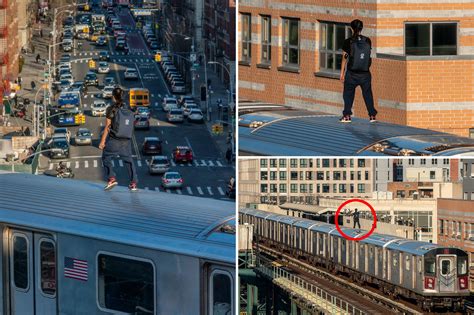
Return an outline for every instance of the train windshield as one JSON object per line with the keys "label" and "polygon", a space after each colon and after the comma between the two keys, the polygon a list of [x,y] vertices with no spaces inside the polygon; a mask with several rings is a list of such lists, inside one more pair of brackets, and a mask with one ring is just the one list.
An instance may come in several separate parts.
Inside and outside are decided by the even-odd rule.
{"label": "train windshield", "polygon": [[435,259],[433,258],[426,258],[425,256],[425,274],[430,275],[435,275]]}
{"label": "train windshield", "polygon": [[211,305],[212,310],[211,314],[215,315],[222,314],[231,314],[232,310],[232,303],[231,305],[232,297],[232,281],[230,275],[226,272],[216,270],[212,273],[211,280],[211,287],[212,291],[211,300],[212,298]]}
{"label": "train windshield", "polygon": [[457,267],[458,275],[463,275],[467,274],[467,257],[458,256],[457,261]]}

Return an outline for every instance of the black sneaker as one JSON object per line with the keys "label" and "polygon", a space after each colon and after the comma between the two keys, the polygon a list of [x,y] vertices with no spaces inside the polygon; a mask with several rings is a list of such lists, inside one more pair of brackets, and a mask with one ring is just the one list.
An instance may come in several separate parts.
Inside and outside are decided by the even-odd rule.
{"label": "black sneaker", "polygon": [[118,185],[118,183],[114,177],[110,177],[112,178],[109,178],[108,182],[104,189],[105,191],[106,189],[106,191],[111,189],[117,185]]}
{"label": "black sneaker", "polygon": [[377,122],[376,117],[375,115],[371,115],[370,117],[369,115],[369,119],[370,123],[374,123]]}
{"label": "black sneaker", "polygon": [[133,181],[129,184],[128,188],[129,186],[130,191],[138,191],[137,185],[135,181],[134,183]]}
{"label": "black sneaker", "polygon": [[347,115],[346,115],[342,117],[338,120],[342,123],[351,123],[351,116]]}

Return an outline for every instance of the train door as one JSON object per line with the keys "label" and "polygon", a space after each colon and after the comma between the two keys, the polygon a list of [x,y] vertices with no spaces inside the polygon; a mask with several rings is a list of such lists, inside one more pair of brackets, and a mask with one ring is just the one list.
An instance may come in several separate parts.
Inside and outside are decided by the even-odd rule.
{"label": "train door", "polygon": [[454,292],[456,288],[455,289],[456,283],[456,276],[457,272],[456,267],[456,255],[437,255],[437,262],[439,278],[439,292]]}
{"label": "train door", "polygon": [[57,314],[56,299],[56,244],[52,236],[44,234],[12,229],[9,230],[8,245],[9,264],[8,264],[10,313],[13,314]]}

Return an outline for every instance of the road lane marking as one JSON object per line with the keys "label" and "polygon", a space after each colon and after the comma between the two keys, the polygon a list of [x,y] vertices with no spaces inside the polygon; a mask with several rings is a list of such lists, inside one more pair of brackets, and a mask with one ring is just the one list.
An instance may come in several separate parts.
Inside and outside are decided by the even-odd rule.
{"label": "road lane marking", "polygon": [[125,166],[124,165],[122,160],[119,160],[119,166],[121,167]]}
{"label": "road lane marking", "polygon": [[75,161],[75,167],[76,169],[79,168],[79,161]]}
{"label": "road lane marking", "polygon": [[171,164],[174,168],[176,165],[176,163],[172,160],[171,159]]}
{"label": "road lane marking", "polygon": [[149,190],[149,187],[144,187],[144,190]]}
{"label": "road lane marking", "polygon": [[142,165],[141,160],[137,160],[137,163],[138,167],[142,167]]}
{"label": "road lane marking", "polygon": [[97,160],[94,160],[93,163],[93,167],[96,168],[97,168],[98,164]]}
{"label": "road lane marking", "polygon": [[205,160],[201,160],[201,166],[207,166]]}
{"label": "road lane marking", "polygon": [[166,189],[167,194],[168,193],[171,193],[170,189]]}
{"label": "road lane marking", "polygon": [[159,187],[155,187],[155,191],[156,191],[160,192],[160,188]]}
{"label": "road lane marking", "polygon": [[216,162],[219,167],[223,167],[222,163],[219,161]]}
{"label": "road lane marking", "polygon": [[112,167],[116,167],[115,166],[114,160],[111,160]]}
{"label": "road lane marking", "polygon": [[71,162],[67,162],[66,165],[67,168],[70,168],[71,164]]}
{"label": "road lane marking", "polygon": [[88,168],[89,166],[89,165],[88,161],[85,161],[85,168]]}
{"label": "road lane marking", "polygon": [[180,195],[182,195],[182,193],[181,189],[176,189],[177,193]]}
{"label": "road lane marking", "polygon": [[213,194],[211,187],[207,186],[207,189],[210,195],[214,195]]}
{"label": "road lane marking", "polygon": [[204,194],[200,186],[195,187],[197,188],[199,194],[202,195]]}
{"label": "road lane marking", "polygon": [[196,165],[197,167],[200,166],[198,162],[195,160],[193,162],[195,167]]}
{"label": "road lane marking", "polygon": [[54,165],[55,164],[50,164],[49,166],[49,170],[52,170]]}
{"label": "road lane marking", "polygon": [[225,194],[221,187],[217,187],[218,190],[221,195],[225,195]]}
{"label": "road lane marking", "polygon": [[189,187],[186,187],[188,194],[193,195],[193,193],[191,187],[187,186]]}
{"label": "road lane marking", "polygon": [[208,163],[210,167],[213,167],[214,165],[213,161],[211,160],[209,160]]}

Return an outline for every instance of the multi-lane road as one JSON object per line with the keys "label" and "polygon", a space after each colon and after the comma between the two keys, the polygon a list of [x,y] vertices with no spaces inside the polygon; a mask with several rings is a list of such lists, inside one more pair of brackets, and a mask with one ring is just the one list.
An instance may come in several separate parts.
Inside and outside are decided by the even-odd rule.
{"label": "multi-lane road", "polygon": [[[105,74],[98,74],[99,88],[89,87],[87,92],[82,94],[82,104],[83,110],[86,115],[86,123],[81,126],[68,128],[73,136],[79,127],[87,127],[93,134],[93,146],[75,146],[72,140],[70,159],[63,160],[72,168],[76,179],[83,179],[97,181],[105,181],[101,158],[101,151],[98,147],[99,138],[105,122],[105,117],[92,117],[90,111],[91,105],[96,100],[101,98],[101,90],[103,79],[107,76],[114,76],[119,84],[126,90],[136,87],[144,87],[150,91],[152,117],[150,121],[150,130],[146,131],[136,130],[133,141],[133,151],[139,178],[138,189],[166,191],[161,186],[161,176],[148,174],[147,157],[142,155],[142,144],[146,136],[157,136],[163,140],[163,154],[171,157],[172,149],[179,145],[186,145],[191,147],[194,153],[194,160],[192,164],[177,165],[172,162],[171,170],[179,171],[183,177],[185,186],[180,190],[167,190],[172,193],[224,199],[228,180],[235,172],[235,168],[227,163],[216,146],[205,124],[197,124],[186,122],[179,124],[168,123],[161,107],[162,98],[167,94],[171,94],[152,53],[148,48],[139,30],[135,29],[135,22],[128,9],[116,12],[127,34],[127,40],[129,47],[129,54],[115,50],[114,36],[108,36],[108,46],[98,47],[87,40],[77,40],[71,55],[72,70],[75,81],[82,81],[89,70],[88,62],[91,58],[98,59],[99,50],[108,50],[110,57],[109,64],[111,73]],[[114,162],[120,185],[128,185],[128,174],[121,159]],[[50,160],[47,155],[40,158],[40,170],[54,169],[61,160]],[[139,80],[125,80],[124,71],[128,68],[136,68],[139,73]],[[76,47],[77,41],[82,43],[80,50]]]}

